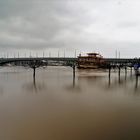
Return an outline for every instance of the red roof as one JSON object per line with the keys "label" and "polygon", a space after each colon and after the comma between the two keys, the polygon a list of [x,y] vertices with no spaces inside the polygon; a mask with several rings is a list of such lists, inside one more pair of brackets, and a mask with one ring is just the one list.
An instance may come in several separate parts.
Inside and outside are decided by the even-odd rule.
{"label": "red roof", "polygon": [[100,54],[96,53],[87,53],[87,56],[82,56],[81,54],[77,57],[82,58],[103,58]]}

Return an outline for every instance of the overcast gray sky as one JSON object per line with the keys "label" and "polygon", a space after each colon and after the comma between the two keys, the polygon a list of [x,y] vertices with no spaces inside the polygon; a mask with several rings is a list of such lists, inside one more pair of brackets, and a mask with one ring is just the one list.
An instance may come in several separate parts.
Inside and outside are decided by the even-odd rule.
{"label": "overcast gray sky", "polygon": [[100,52],[103,56],[108,57],[115,57],[115,50],[120,51],[122,57],[140,57],[140,1],[138,0],[0,0],[0,54],[1,56],[7,53],[11,56],[15,53],[19,52],[23,56],[26,52],[28,56],[30,52],[35,55],[38,51],[38,55],[41,55],[44,50],[46,56],[49,51],[54,55],[56,55],[59,49],[60,56],[62,56],[65,49],[67,55],[74,55],[75,48],[77,51],[77,53],[82,52],[91,52],[95,51]]}

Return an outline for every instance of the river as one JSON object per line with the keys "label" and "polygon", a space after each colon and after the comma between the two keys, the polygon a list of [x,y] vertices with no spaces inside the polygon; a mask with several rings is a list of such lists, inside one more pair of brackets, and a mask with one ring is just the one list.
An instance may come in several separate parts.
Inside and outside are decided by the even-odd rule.
{"label": "river", "polygon": [[140,83],[136,89],[135,82],[135,77],[131,77],[129,70],[126,79],[123,72],[121,74],[121,79],[118,81],[118,72],[111,72],[111,80],[109,84],[108,71],[96,70],[76,70],[76,76],[74,80],[72,74],[72,68],[68,67],[52,66],[44,68],[38,68],[36,72],[36,79],[33,79],[32,73],[32,69],[21,67],[1,67],[0,70],[0,140],[139,140],[140,138]]}

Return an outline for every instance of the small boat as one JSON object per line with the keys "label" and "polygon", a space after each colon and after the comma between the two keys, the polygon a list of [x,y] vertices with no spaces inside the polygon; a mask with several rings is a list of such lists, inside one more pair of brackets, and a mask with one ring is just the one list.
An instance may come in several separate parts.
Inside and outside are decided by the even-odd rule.
{"label": "small boat", "polygon": [[103,57],[104,56],[102,56],[98,53],[87,53],[87,55],[86,56],[82,56],[81,53],[78,57],[78,68],[81,69],[79,68],[83,69],[81,68],[86,69],[93,69],[104,68],[106,65],[106,63]]}

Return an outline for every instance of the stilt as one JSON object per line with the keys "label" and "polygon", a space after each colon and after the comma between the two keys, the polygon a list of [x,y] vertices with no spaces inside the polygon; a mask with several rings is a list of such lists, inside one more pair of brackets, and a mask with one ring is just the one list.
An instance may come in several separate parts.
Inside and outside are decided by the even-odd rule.
{"label": "stilt", "polygon": [[111,66],[109,66],[109,85],[110,87],[111,75]]}
{"label": "stilt", "polygon": [[36,82],[36,78],[37,77],[33,76],[33,86],[35,93],[37,93],[37,89]]}
{"label": "stilt", "polygon": [[121,69],[119,65],[118,77],[119,82],[120,84],[120,71]]}
{"label": "stilt", "polygon": [[73,75],[73,89],[75,86],[75,77]]}
{"label": "stilt", "polygon": [[132,78],[132,65],[130,71],[130,75]]}
{"label": "stilt", "polygon": [[33,70],[33,78],[35,78],[36,71],[36,67],[34,65]]}
{"label": "stilt", "polygon": [[75,86],[75,65],[74,63],[72,67],[73,69],[73,89]]}
{"label": "stilt", "polygon": [[36,84],[36,80],[34,76],[33,78],[33,84],[35,87]]}
{"label": "stilt", "polygon": [[73,63],[73,78],[75,78],[75,65]]}
{"label": "stilt", "polygon": [[138,84],[138,70],[136,70],[136,83],[135,87],[137,90]]}
{"label": "stilt", "polygon": [[127,66],[125,66],[125,81],[127,77]]}

